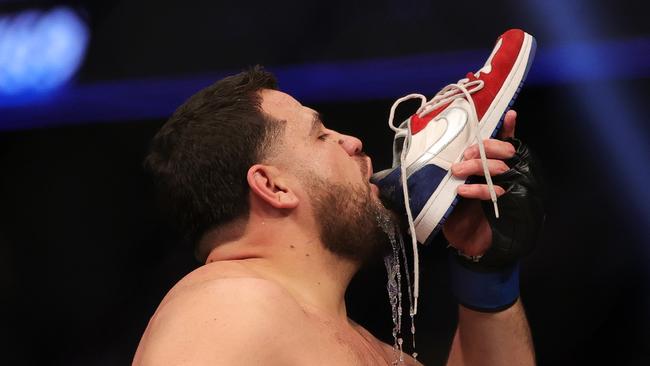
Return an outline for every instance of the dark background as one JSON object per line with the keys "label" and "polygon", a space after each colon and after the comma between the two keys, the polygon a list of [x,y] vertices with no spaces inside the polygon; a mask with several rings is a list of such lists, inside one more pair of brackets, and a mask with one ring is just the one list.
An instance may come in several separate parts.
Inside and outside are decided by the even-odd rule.
{"label": "dark background", "polygon": [[[3,317],[0,326],[0,364],[105,365],[129,364],[149,317],[170,287],[198,264],[159,218],[153,201],[152,183],[141,167],[150,139],[166,119],[127,117],[86,124],[82,118],[68,118],[84,105],[64,105],[65,113],[51,117],[33,111],[44,106],[0,111],[0,123],[10,124],[19,111],[34,124],[29,128],[4,128],[0,135],[0,296]],[[545,81],[541,76],[524,88],[515,106],[519,113],[517,135],[536,151],[544,165],[548,188],[548,220],[538,249],[522,264],[521,287],[540,365],[650,365],[650,247],[650,203],[647,190],[650,131],[644,108],[650,94],[650,65],[640,75]],[[650,36],[645,1],[507,1],[477,2],[385,1],[271,2],[155,1],[147,1],[66,2],[82,12],[93,34],[85,61],[73,85],[84,86],[110,81],[218,74],[260,63],[271,67],[384,58],[472,49],[488,50],[496,37],[508,28],[521,27],[537,37],[540,56],[544,48],[564,43],[639,39]],[[417,319],[417,350],[424,364],[444,364],[456,320],[456,308],[449,291],[443,240],[421,250],[422,274],[420,312]],[[303,102],[324,113],[326,126],[360,137],[377,170],[390,165],[392,136],[385,122],[393,100],[402,94],[387,97],[338,100],[312,98]],[[383,265],[379,262],[360,272],[348,294],[350,316],[389,343],[391,326]],[[14,12],[26,7],[48,7],[65,2],[12,1],[0,3],[0,12]],[[419,91],[432,96],[444,83]],[[559,75],[571,67],[570,62],[556,65]],[[117,108],[106,98],[106,110]]]}

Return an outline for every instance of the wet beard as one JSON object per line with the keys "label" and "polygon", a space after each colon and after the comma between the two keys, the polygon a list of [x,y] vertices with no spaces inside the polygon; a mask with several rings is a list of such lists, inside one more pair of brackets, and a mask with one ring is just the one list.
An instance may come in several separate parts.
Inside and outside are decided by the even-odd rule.
{"label": "wet beard", "polygon": [[391,221],[393,216],[378,200],[373,198],[368,185],[353,187],[346,185],[328,183],[322,180],[311,179],[311,190],[316,220],[320,223],[320,237],[326,249],[339,256],[357,263],[362,264],[375,256],[382,256],[392,249],[388,236],[382,227],[381,222]]}

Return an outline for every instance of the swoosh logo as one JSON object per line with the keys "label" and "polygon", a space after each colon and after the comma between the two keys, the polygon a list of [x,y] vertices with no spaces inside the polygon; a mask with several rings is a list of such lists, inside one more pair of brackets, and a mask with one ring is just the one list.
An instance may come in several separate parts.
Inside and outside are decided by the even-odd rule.
{"label": "swoosh logo", "polygon": [[491,64],[492,60],[497,52],[500,48],[502,44],[502,38],[499,38],[491,54],[482,68],[475,73],[475,78],[479,78],[481,73],[488,74],[492,71],[492,66]]}
{"label": "swoosh logo", "polygon": [[457,137],[464,128],[467,122],[468,113],[464,109],[456,107],[453,107],[445,111],[435,123],[443,123],[443,119],[446,123],[445,130],[438,140],[432,145],[415,161],[407,167],[406,172],[407,178],[427,164],[432,159],[446,147]]}

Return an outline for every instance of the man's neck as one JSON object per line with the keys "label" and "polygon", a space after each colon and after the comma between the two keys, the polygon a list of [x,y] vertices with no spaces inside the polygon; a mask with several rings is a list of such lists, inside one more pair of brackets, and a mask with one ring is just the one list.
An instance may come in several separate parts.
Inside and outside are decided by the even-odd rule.
{"label": "man's neck", "polygon": [[256,272],[262,277],[277,283],[286,289],[307,311],[338,320],[348,322],[344,296],[349,283],[359,266],[326,250],[317,236],[305,236],[285,229],[253,235],[249,233],[238,240],[220,244],[208,256],[207,262],[230,260],[235,260]]}

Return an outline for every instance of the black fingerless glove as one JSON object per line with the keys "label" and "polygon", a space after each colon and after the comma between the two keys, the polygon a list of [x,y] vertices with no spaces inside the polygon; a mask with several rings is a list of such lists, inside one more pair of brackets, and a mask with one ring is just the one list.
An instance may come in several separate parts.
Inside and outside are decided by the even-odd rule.
{"label": "black fingerless glove", "polygon": [[493,183],[504,188],[507,193],[498,198],[500,218],[495,217],[491,200],[482,202],[484,212],[492,229],[492,245],[480,258],[466,256],[454,249],[450,254],[450,263],[452,283],[452,289],[459,302],[466,307],[479,311],[490,312],[500,311],[509,307],[516,302],[519,295],[519,259],[529,254],[535,247],[545,219],[542,178],[540,169],[527,146],[516,138],[508,138],[503,140],[509,142],[517,149],[515,155],[505,163],[511,168],[504,173],[492,177]]}

